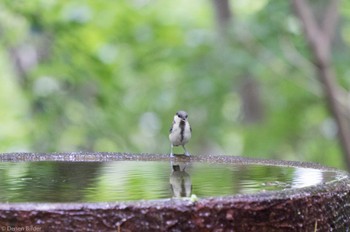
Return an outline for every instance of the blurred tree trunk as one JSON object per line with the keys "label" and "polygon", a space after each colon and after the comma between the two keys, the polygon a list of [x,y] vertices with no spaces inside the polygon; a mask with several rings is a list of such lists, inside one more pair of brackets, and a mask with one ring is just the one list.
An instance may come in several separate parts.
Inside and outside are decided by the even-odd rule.
{"label": "blurred tree trunk", "polygon": [[219,33],[221,37],[225,38],[229,35],[227,33],[228,31],[229,25],[232,19],[232,12],[230,8],[229,1],[230,0],[212,0],[214,8],[217,26],[219,30]]}
{"label": "blurred tree trunk", "polygon": [[242,80],[242,83],[240,89],[240,94],[242,101],[242,109],[241,107],[244,122],[247,123],[255,123],[260,122],[263,118],[264,114],[263,113],[263,105],[261,100],[259,84],[256,80],[248,75]]}
{"label": "blurred tree trunk", "polygon": [[[260,95],[260,91],[259,84],[255,78],[251,77],[250,73],[248,71],[241,79],[239,90],[240,97],[242,105],[242,109],[243,121],[246,123],[255,123],[261,121],[263,117],[263,108]],[[230,7],[229,0],[212,0],[215,14],[216,22],[218,29],[219,36],[222,41],[226,41],[231,40],[229,30],[232,22],[233,14]],[[229,46],[226,42],[223,46]]]}
{"label": "blurred tree trunk", "polygon": [[297,15],[302,23],[304,28],[306,38],[309,44],[313,56],[315,67],[320,83],[322,84],[324,95],[328,103],[329,108],[336,122],[338,129],[338,135],[348,169],[350,170],[350,126],[347,117],[342,109],[339,101],[341,93],[341,88],[337,83],[335,75],[331,63],[331,46],[334,35],[339,15],[338,8],[338,0],[327,1],[328,5],[322,14],[323,16],[322,21],[318,24],[315,15],[313,14],[310,6],[306,0],[293,0],[293,5]]}

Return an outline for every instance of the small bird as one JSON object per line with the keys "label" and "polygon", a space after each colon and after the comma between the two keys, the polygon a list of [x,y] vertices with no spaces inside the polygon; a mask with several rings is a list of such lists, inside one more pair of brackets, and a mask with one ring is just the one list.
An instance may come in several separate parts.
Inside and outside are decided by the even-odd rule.
{"label": "small bird", "polygon": [[183,111],[178,111],[174,116],[174,120],[171,128],[170,129],[169,137],[171,144],[171,150],[170,157],[173,157],[173,147],[181,145],[183,147],[186,156],[190,156],[190,153],[186,150],[185,145],[190,139],[192,130],[190,125],[187,119],[189,117],[188,116],[187,112]]}

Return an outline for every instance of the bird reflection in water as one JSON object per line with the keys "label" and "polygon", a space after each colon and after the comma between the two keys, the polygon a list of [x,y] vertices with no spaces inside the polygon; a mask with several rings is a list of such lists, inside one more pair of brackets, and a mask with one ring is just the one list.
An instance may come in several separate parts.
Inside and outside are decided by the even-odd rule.
{"label": "bird reflection in water", "polygon": [[191,196],[192,188],[192,184],[190,176],[185,170],[188,164],[186,163],[181,162],[175,163],[176,162],[171,162],[172,171],[170,177],[170,182],[172,193],[174,198],[189,197]]}

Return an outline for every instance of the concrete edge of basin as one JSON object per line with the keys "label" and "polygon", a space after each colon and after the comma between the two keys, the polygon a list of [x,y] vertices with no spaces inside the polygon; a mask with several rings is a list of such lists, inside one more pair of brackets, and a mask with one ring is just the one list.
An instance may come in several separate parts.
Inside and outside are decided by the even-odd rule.
{"label": "concrete edge of basin", "polygon": [[98,162],[135,160],[133,161],[166,161],[175,160],[182,161],[226,163],[245,164],[259,164],[266,165],[289,166],[294,167],[315,168],[323,170],[330,170],[340,171],[340,170],[322,165],[317,163],[296,161],[275,160],[267,159],[253,158],[237,156],[219,155],[196,155],[189,157],[182,155],[175,156],[174,158],[170,158],[168,154],[152,154],[142,153],[138,154],[128,153],[104,152],[58,152],[56,153],[0,153],[0,162],[42,161],[59,161],[82,162]]}

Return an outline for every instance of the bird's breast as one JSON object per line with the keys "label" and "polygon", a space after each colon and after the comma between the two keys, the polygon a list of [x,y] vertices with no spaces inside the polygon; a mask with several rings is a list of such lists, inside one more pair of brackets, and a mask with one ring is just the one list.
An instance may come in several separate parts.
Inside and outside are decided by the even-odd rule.
{"label": "bird's breast", "polygon": [[177,123],[174,124],[171,133],[169,134],[169,138],[172,144],[175,146],[183,145],[187,143],[191,137],[191,135],[190,126],[188,122],[181,121],[181,122],[177,124]]}

